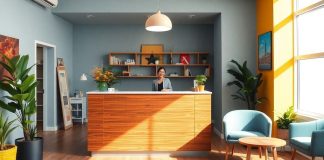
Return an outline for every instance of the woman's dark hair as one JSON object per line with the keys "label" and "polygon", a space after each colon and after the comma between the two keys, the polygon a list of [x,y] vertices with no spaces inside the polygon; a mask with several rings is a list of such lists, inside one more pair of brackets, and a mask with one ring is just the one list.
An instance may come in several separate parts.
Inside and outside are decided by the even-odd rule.
{"label": "woman's dark hair", "polygon": [[158,72],[163,69],[166,73],[166,69],[163,67],[159,67],[157,71]]}

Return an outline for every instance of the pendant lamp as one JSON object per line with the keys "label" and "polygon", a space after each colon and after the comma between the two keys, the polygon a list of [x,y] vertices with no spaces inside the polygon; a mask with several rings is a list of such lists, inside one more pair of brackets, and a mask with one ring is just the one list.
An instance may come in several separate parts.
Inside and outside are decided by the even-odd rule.
{"label": "pendant lamp", "polygon": [[146,21],[145,26],[146,30],[154,32],[161,32],[168,31],[172,29],[172,24],[171,20],[167,16],[163,14],[159,11],[158,12],[150,16]]}

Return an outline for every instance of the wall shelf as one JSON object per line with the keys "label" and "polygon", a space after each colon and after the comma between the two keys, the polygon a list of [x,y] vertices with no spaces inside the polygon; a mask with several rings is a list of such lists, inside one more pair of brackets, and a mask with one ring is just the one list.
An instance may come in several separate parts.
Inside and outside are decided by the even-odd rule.
{"label": "wall shelf", "polygon": [[[108,54],[108,61],[111,67],[117,71],[127,73],[116,77],[121,78],[156,78],[158,67],[165,67],[167,71],[166,77],[171,78],[192,78],[199,74],[203,74],[209,77],[210,75],[211,65],[207,63],[208,57],[208,52],[170,52],[152,53],[130,52],[112,52]],[[151,54],[155,57],[160,57],[160,61],[159,64],[148,64],[147,65],[148,61],[143,61],[143,56],[151,55]],[[180,63],[180,57],[184,55],[188,56],[189,64],[184,64]],[[171,73],[175,73],[179,76],[170,76]],[[188,75],[188,70],[192,73]]]}

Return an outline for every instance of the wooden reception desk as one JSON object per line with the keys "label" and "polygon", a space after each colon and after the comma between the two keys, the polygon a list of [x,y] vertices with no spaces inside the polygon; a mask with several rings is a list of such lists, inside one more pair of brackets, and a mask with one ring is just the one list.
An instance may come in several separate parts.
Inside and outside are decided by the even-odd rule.
{"label": "wooden reception desk", "polygon": [[93,152],[110,151],[209,151],[211,147],[211,92],[177,92],[87,92],[88,100],[88,150]]}

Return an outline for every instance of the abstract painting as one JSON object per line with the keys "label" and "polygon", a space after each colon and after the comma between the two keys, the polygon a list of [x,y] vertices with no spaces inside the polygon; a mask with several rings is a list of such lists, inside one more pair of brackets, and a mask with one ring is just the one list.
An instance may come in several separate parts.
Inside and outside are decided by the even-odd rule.
{"label": "abstract painting", "polygon": [[[7,57],[11,59],[13,57],[18,55],[19,53],[19,40],[15,38],[10,37],[2,35],[0,35],[0,61],[5,61],[5,60],[2,55],[6,55]],[[5,70],[1,65],[0,68],[0,81],[2,77],[2,75],[7,75],[8,73],[7,74]]]}

